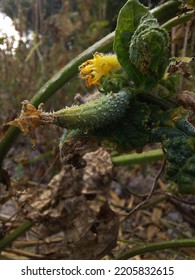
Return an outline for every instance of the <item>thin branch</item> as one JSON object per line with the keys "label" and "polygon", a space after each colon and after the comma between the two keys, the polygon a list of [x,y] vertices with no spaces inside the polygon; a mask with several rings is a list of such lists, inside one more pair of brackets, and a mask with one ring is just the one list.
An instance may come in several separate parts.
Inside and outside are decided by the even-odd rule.
{"label": "thin branch", "polygon": [[58,243],[63,241],[65,239],[62,237],[57,237],[55,238],[48,238],[45,240],[34,240],[22,241],[24,240],[20,241],[15,241],[13,242],[13,246],[18,248],[19,247],[25,247],[25,248],[27,247],[39,245],[46,244]]}
{"label": "thin branch", "polygon": [[44,257],[44,255],[38,254],[33,253],[29,251],[17,249],[7,249],[3,252],[6,252],[18,255],[29,258],[34,259],[43,259]]}
{"label": "thin branch", "polygon": [[124,253],[117,256],[116,255],[116,259],[124,260],[132,258],[137,255],[139,255],[150,252],[155,251],[167,249],[176,249],[188,247],[195,247],[195,238],[187,238],[185,239],[181,239],[168,241],[164,241],[152,243],[145,244],[138,246],[135,247],[130,250],[129,250]]}
{"label": "thin branch", "polygon": [[[185,28],[185,33],[183,45],[182,56],[185,57],[187,53],[188,40],[190,31],[191,22],[188,22]],[[181,76],[180,81],[179,92],[181,93],[183,91],[184,85],[184,78],[185,77]]]}
{"label": "thin branch", "polygon": [[148,202],[152,195],[157,185],[158,181],[158,180],[164,171],[166,162],[166,159],[164,159],[163,163],[157,175],[154,180],[153,184],[150,191],[145,200],[144,200],[133,208],[127,215],[126,217],[128,217],[132,215],[132,214],[138,210],[144,205]]}
{"label": "thin branch", "polygon": [[175,195],[171,193],[169,193],[163,192],[162,194],[168,197],[171,201],[174,200],[179,201],[177,202],[183,203],[189,205],[195,205],[195,200],[191,201],[186,200],[184,199],[180,196]]}

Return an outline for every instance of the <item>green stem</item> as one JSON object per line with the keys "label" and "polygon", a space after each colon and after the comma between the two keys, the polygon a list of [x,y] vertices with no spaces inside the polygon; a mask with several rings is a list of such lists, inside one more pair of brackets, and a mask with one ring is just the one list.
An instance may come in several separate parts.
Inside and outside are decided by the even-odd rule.
{"label": "green stem", "polygon": [[1,240],[0,241],[0,251],[1,251],[8,246],[15,240],[23,234],[32,227],[34,223],[33,221],[26,220],[21,224],[23,225],[21,225],[12,232],[7,235]]}
{"label": "green stem", "polygon": [[168,1],[165,3],[156,7],[152,10],[151,11],[153,15],[157,18],[160,24],[162,24],[168,20],[176,15],[179,11],[179,7],[181,4],[181,2],[176,0],[171,0],[173,1]]}
{"label": "green stem", "polygon": [[[114,31],[90,47],[71,61],[66,65],[59,71],[45,84],[41,88],[34,96],[30,101],[30,103],[37,107],[40,103],[44,102],[56,92],[67,82],[78,72],[78,66],[91,57],[91,55],[97,51],[102,52],[106,52],[111,50],[115,33]],[[163,4],[159,6],[151,11],[154,15],[154,16],[158,18],[159,22],[161,23],[173,17],[178,11],[179,2],[174,0]],[[20,133],[19,129],[15,127],[11,127],[8,131],[4,136],[0,143],[0,168],[5,157],[14,143]]]}
{"label": "green stem", "polygon": [[4,159],[12,146],[17,139],[20,133],[20,132],[19,128],[11,126],[5,134],[0,143],[0,174],[1,172],[1,166]]}
{"label": "green stem", "polygon": [[174,27],[180,24],[187,23],[185,22],[189,21],[194,13],[194,11],[191,11],[187,13],[180,16],[175,17],[171,19],[162,25],[162,27],[168,30],[170,30]]}
{"label": "green stem", "polygon": [[168,110],[174,108],[175,108],[175,104],[161,99],[160,98],[148,93],[139,93],[138,98],[138,100],[146,102],[148,105],[148,103],[156,105],[160,107],[164,110]]}
{"label": "green stem", "polygon": [[112,157],[112,161],[115,166],[123,165],[140,164],[147,162],[155,161],[163,159],[164,156],[162,150],[160,149],[156,149],[158,150],[153,150],[144,152],[140,154],[136,154],[136,153],[124,155],[116,156]]}
{"label": "green stem", "polygon": [[142,254],[159,250],[170,249],[177,249],[187,247],[195,247],[195,238],[188,238],[190,239],[185,238],[187,239],[182,239],[166,241],[162,241],[153,243],[150,243],[142,245],[137,246],[126,252],[117,256],[116,259],[124,260],[132,258],[137,255],[141,255]]}

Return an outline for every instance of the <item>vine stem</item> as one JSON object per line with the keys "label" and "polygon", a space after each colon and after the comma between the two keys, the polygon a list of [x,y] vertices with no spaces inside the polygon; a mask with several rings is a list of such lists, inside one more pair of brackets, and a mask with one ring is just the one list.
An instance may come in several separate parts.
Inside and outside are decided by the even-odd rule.
{"label": "vine stem", "polygon": [[[60,70],[47,82],[43,85],[40,89],[33,97],[29,102],[36,107],[41,103],[46,101],[78,72],[78,67],[85,61],[90,58],[92,54],[98,51],[101,52],[106,52],[111,50],[114,38],[115,32],[113,32],[108,35],[90,47],[82,53],[72,60]],[[172,18],[178,12],[178,8],[180,4],[180,2],[176,0],[171,0],[157,7],[151,11],[156,18],[162,23]],[[0,168],[4,159],[20,133],[20,130],[16,127],[12,127],[8,129],[0,143]]]}
{"label": "vine stem", "polygon": [[34,225],[34,222],[29,220],[24,220],[24,222],[18,227],[10,233],[7,235],[1,240],[0,241],[0,251],[1,251],[11,244],[11,243],[23,234],[28,230]]}
{"label": "vine stem", "polygon": [[120,260],[124,260],[132,258],[137,255],[139,255],[150,252],[167,249],[176,249],[188,247],[195,247],[195,238],[188,238],[184,239],[180,239],[176,240],[164,241],[157,242],[145,244],[137,246],[136,246],[130,250],[129,250],[122,254],[119,254],[117,257],[116,255],[116,259]]}
{"label": "vine stem", "polygon": [[192,11],[190,11],[184,14],[183,14],[180,16],[175,17],[169,20],[161,26],[164,28],[168,30],[170,30],[174,27],[180,24],[185,23],[190,20],[193,14],[194,14],[194,10]]}
{"label": "vine stem", "polygon": [[114,156],[112,157],[112,161],[115,166],[137,164],[142,164],[146,162],[148,162],[160,160],[164,158],[164,155],[161,149],[158,149],[154,150],[143,152],[140,154],[135,154],[137,153],[122,155],[118,156]]}

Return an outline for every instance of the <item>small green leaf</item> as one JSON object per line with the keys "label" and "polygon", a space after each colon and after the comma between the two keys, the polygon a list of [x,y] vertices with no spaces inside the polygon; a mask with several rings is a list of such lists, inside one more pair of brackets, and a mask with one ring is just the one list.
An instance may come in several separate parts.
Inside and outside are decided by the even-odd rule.
{"label": "small green leaf", "polygon": [[129,0],[123,7],[120,12],[118,18],[115,36],[114,43],[114,49],[117,55],[117,57],[121,65],[124,69],[130,78],[137,84],[142,83],[142,76],[138,70],[135,67],[130,60],[129,55],[129,46],[131,39],[139,24],[142,17],[147,14],[149,13],[146,7],[145,7],[136,0]]}
{"label": "small green leaf", "polygon": [[184,136],[180,137],[177,137],[169,139],[163,142],[163,147],[166,152],[166,156],[168,163],[166,171],[166,178],[175,182],[178,184],[178,188],[181,193],[191,194],[195,194],[195,153],[194,155],[195,149],[195,141],[194,137],[189,137]]}
{"label": "small green leaf", "polygon": [[135,86],[145,90],[149,90],[155,86],[162,78],[168,65],[168,55],[169,37],[167,32],[164,28],[160,27],[156,19],[148,10],[148,9],[141,4],[136,0],[129,0],[120,11],[118,19],[114,43],[114,49],[117,55],[117,57],[122,67],[135,84]]}
{"label": "small green leaf", "polygon": [[148,143],[150,132],[148,127],[148,123],[151,111],[147,104],[137,102],[135,99],[130,101],[129,107],[126,111],[124,117],[119,120],[99,129],[93,130],[92,134],[98,141],[103,142],[106,146],[110,146],[114,149],[120,152],[128,152],[136,148],[139,148],[144,146]]}
{"label": "small green leaf", "polygon": [[181,171],[178,175],[178,186],[180,193],[191,194],[195,194],[195,154],[193,154],[186,162]]}
{"label": "small green leaf", "polygon": [[138,71],[144,74],[144,87],[150,88],[159,81],[163,77],[169,62],[168,58],[168,54],[169,38],[167,31],[159,26],[157,21],[152,14],[148,13],[147,15],[142,18],[138,27],[131,39],[129,50],[129,54],[131,61],[134,65]]}
{"label": "small green leaf", "polygon": [[7,37],[0,37],[0,45],[3,45],[6,38]]}

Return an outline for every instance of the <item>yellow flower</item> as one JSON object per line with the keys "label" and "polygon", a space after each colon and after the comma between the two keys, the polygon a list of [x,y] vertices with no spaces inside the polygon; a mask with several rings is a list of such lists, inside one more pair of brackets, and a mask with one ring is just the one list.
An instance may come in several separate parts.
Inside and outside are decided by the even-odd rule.
{"label": "yellow flower", "polygon": [[92,85],[99,85],[100,83],[99,84],[100,79],[104,76],[106,76],[110,73],[121,68],[121,67],[117,59],[116,55],[111,54],[105,55],[101,53],[96,52],[93,56],[93,59],[88,60],[82,64],[79,68],[80,72],[80,77],[85,80],[85,83],[88,88]]}

